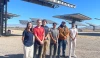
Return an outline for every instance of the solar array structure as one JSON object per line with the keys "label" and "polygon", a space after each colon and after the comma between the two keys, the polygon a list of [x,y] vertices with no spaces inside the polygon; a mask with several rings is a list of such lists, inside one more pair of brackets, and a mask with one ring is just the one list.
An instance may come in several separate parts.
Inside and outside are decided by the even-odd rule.
{"label": "solar array structure", "polygon": [[[3,28],[4,26],[3,26],[3,23],[5,23],[5,26],[6,26],[6,20],[7,20],[7,2],[9,2],[9,0],[0,0],[0,36],[2,36],[3,35]],[[4,15],[5,14],[5,15]],[[5,17],[4,17],[5,16]],[[5,21],[4,21],[5,20]],[[6,28],[5,28],[6,29]],[[5,33],[6,33],[6,32]]]}
{"label": "solar array structure", "polygon": [[[80,22],[75,22],[76,28],[79,26],[88,26]],[[72,24],[72,21],[66,21],[70,24]]]}
{"label": "solar array structure", "polygon": [[[47,20],[47,24],[51,24],[56,23],[54,21],[46,19],[44,20]],[[38,19],[42,20],[44,19],[36,18],[30,18],[32,22],[33,20],[34,24]]]}
{"label": "solar array structure", "polygon": [[71,8],[75,8],[77,7],[73,4],[71,4],[62,0],[22,0],[24,1],[37,4],[40,5],[52,8],[58,8],[60,6],[58,5],[66,6]]}
{"label": "solar array structure", "polygon": [[95,18],[93,19],[100,20],[99,18]]}
{"label": "solar array structure", "polygon": [[87,23],[87,22],[85,23],[93,27],[93,31],[95,31],[95,29],[96,25],[91,23]]}
{"label": "solar array structure", "polygon": [[[0,36],[5,35],[6,35],[7,27],[7,20],[10,19],[14,17],[18,17],[20,16],[15,14],[9,13],[8,14],[7,8],[9,7],[7,7],[9,0],[0,0]],[[3,34],[3,30],[5,30],[5,34]],[[5,26],[4,27],[4,25],[5,25]]]}
{"label": "solar array structure", "polygon": [[[39,20],[37,19],[43,20],[43,19],[37,18],[30,18],[31,20],[30,21],[26,20],[19,20],[20,24],[25,25],[29,22],[32,22],[33,25],[37,25],[36,21]],[[47,24],[51,24],[55,22],[51,20],[49,20],[45,19],[46,20],[47,20]]]}
{"label": "solar array structure", "polygon": [[75,14],[70,14],[60,15],[52,16],[55,18],[63,19],[64,20],[68,20],[72,22],[72,24],[76,22],[76,21],[81,22],[85,20],[91,20],[91,18],[82,14],[78,13],[73,13]]}

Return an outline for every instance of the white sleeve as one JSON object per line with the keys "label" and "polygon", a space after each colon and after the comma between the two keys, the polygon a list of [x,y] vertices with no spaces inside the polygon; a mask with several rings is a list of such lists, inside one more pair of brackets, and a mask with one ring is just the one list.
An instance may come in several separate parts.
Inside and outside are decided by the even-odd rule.
{"label": "white sleeve", "polygon": [[76,33],[78,33],[78,29],[76,29]]}

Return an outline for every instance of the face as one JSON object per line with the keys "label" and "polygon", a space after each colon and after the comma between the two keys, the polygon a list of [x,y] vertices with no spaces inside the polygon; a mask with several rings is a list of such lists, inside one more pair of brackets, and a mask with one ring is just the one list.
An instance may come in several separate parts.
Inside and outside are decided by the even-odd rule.
{"label": "face", "polygon": [[42,23],[43,25],[47,25],[45,24],[48,22],[44,21]]}
{"label": "face", "polygon": [[32,23],[29,23],[28,26],[29,29],[32,28]]}
{"label": "face", "polygon": [[72,24],[72,27],[75,27],[75,24]]}
{"label": "face", "polygon": [[54,24],[53,27],[56,28],[56,24]]}
{"label": "face", "polygon": [[65,26],[67,24],[63,22],[62,25]]}
{"label": "face", "polygon": [[37,23],[38,26],[41,26],[42,25],[42,21],[40,20],[38,20]]}

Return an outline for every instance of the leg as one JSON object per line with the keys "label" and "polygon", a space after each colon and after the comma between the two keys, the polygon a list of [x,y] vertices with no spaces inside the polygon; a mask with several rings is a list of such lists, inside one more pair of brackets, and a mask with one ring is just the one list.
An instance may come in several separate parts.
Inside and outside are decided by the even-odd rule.
{"label": "leg", "polygon": [[57,48],[57,44],[54,44],[54,51],[53,58],[56,58]]}
{"label": "leg", "polygon": [[33,58],[33,44],[30,48],[30,58]]}
{"label": "leg", "polygon": [[53,48],[53,44],[50,44],[50,58],[52,58]]}
{"label": "leg", "polygon": [[36,44],[34,44],[34,58],[37,58],[36,55],[38,49],[38,45]]}
{"label": "leg", "polygon": [[75,58],[76,57],[75,52],[76,42],[76,38],[72,43],[72,54]]}
{"label": "leg", "polygon": [[58,58],[60,58],[60,51],[62,44],[61,42],[63,41],[59,40],[58,41]]}
{"label": "leg", "polygon": [[29,58],[29,47],[24,46],[24,58]]}
{"label": "leg", "polygon": [[62,48],[63,54],[64,58],[65,57],[65,53],[66,49],[67,40],[63,40]]}
{"label": "leg", "polygon": [[42,58],[42,51],[43,45],[40,45],[39,48],[38,54],[38,58]]}
{"label": "leg", "polygon": [[71,50],[72,50],[71,47],[72,49],[71,39],[69,39],[69,58],[71,58],[71,53],[72,55]]}
{"label": "leg", "polygon": [[48,45],[48,40],[44,40],[43,51],[43,58],[45,58],[46,53]]}

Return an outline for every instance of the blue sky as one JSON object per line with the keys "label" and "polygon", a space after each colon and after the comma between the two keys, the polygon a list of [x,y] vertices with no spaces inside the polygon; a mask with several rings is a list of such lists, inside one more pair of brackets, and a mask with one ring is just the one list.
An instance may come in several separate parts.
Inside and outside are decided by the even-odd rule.
{"label": "blue sky", "polygon": [[[10,2],[8,4],[8,12],[20,15],[20,17],[15,18],[8,20],[8,24],[20,24],[19,21],[20,20],[29,20],[29,18],[43,18],[51,20],[56,22],[60,24],[62,20],[60,19],[54,18],[51,16],[58,15],[69,14],[76,13],[80,13],[88,16],[92,18],[100,18],[100,11],[99,13],[100,9],[100,0],[63,0],[68,2],[76,5],[76,8],[75,9],[63,6],[59,6],[61,7],[55,9],[46,7],[44,6],[39,5],[31,3],[26,2],[21,0],[10,0]],[[85,21],[81,22],[85,24],[85,22],[89,22],[93,24],[100,25],[99,20],[91,19],[93,20]],[[66,25],[69,27],[71,26],[67,23]]]}

